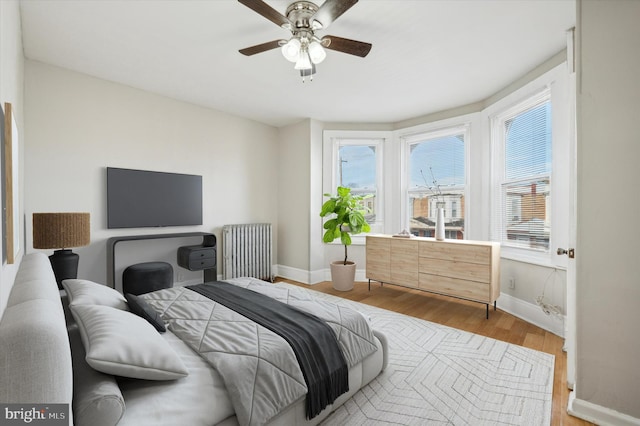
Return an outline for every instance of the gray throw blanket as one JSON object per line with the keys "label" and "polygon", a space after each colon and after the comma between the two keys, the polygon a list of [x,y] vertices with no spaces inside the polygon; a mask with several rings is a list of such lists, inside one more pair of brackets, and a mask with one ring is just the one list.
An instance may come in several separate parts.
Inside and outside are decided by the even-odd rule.
{"label": "gray throw blanket", "polygon": [[304,377],[308,390],[306,398],[306,417],[310,419],[316,416],[339,396],[349,390],[347,365],[332,329],[323,321],[313,315],[297,309],[284,303],[254,291],[219,281],[189,286],[187,288],[225,306],[274,332],[286,340],[294,351]]}
{"label": "gray throw blanket", "polygon": [[[226,307],[184,287],[176,287],[140,295],[159,312],[171,331],[198,353],[217,370],[224,381],[234,408],[238,421],[242,425],[258,425],[266,423],[284,409],[305,397],[308,389],[292,348],[282,337]],[[325,321],[333,330],[348,367],[352,367],[377,350],[374,336],[367,320],[359,313],[346,307],[312,298],[304,291],[251,278],[238,278],[226,281],[235,285],[253,290],[310,313]]]}

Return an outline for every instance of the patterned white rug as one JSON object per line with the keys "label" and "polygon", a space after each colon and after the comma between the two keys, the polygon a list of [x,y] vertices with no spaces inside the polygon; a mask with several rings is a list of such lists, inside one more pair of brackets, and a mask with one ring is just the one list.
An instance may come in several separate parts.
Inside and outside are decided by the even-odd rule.
{"label": "patterned white rug", "polygon": [[370,316],[373,326],[387,335],[389,346],[389,365],[381,374],[323,422],[322,426],[337,425],[517,425],[549,425],[551,419],[554,361],[553,355],[511,344],[326,294],[313,291],[314,296],[356,309]]}

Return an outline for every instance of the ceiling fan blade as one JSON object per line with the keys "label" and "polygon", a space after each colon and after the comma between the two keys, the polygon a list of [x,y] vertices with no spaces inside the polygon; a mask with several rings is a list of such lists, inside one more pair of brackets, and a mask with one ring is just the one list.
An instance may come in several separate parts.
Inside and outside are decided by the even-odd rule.
{"label": "ceiling fan blade", "polygon": [[249,47],[239,50],[240,53],[246,56],[249,56],[280,47],[282,43],[286,43],[286,40],[276,40]]}
{"label": "ceiling fan blade", "polygon": [[311,19],[311,22],[316,21],[321,24],[321,28],[325,29],[334,21],[359,1],[357,0],[326,0],[320,7]]}
{"label": "ceiling fan blade", "polygon": [[372,48],[372,44],[344,38],[329,35],[322,38],[321,42],[325,48],[365,58]]}
{"label": "ceiling fan blade", "polygon": [[292,29],[292,24],[290,20],[286,17],[263,1],[261,0],[237,0],[242,4],[248,7],[269,20],[280,26],[288,29]]}

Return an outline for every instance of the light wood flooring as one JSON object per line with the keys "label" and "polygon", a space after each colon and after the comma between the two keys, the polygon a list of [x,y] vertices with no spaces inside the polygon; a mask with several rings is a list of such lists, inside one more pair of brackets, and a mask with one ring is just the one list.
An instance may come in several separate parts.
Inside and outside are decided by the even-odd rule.
{"label": "light wood flooring", "polygon": [[562,351],[563,339],[555,335],[503,311],[490,309],[490,317],[486,319],[486,306],[481,304],[391,285],[382,286],[378,283],[372,283],[370,293],[366,282],[356,282],[353,290],[345,292],[334,290],[330,282],[324,282],[311,286],[284,279],[276,279],[276,281],[282,281],[385,309],[390,310],[511,343],[553,354],[555,359],[552,413],[552,425],[591,425],[593,424],[569,415],[566,411],[569,393],[566,384],[566,354]]}

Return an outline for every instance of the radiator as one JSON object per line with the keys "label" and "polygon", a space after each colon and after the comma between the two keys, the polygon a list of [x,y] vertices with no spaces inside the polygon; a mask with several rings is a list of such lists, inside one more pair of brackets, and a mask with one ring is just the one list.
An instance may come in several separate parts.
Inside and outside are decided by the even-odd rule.
{"label": "radiator", "polygon": [[268,223],[260,223],[258,224],[236,224],[223,226],[223,247],[224,279],[246,276],[253,277],[273,282],[272,269],[272,225]]}

